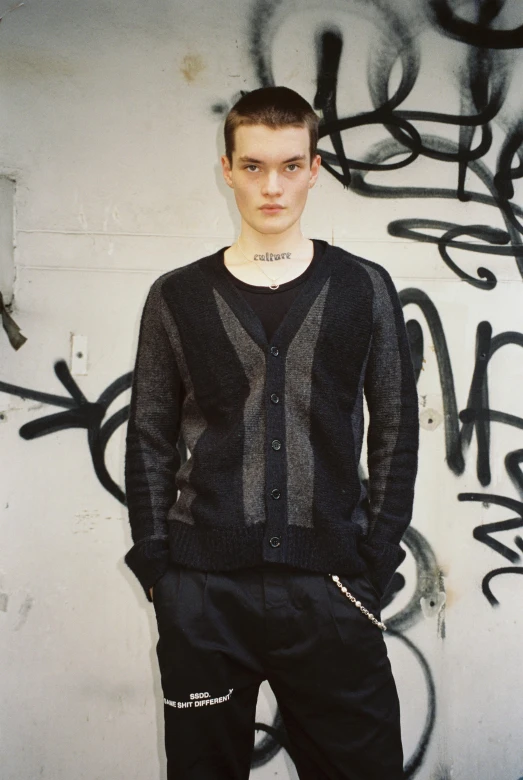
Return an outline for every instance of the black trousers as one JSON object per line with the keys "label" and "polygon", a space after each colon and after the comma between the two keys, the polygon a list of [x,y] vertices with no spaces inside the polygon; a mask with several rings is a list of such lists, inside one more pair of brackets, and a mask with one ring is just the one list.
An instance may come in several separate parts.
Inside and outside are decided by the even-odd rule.
{"label": "black trousers", "polygon": [[[205,572],[173,564],[152,589],[158,628],[157,654],[164,696],[165,744],[169,780],[248,780],[255,741],[255,715],[259,686],[267,679],[276,699],[288,739],[288,750],[301,780],[399,780],[404,778],[399,701],[382,631],[344,595],[327,575],[273,565],[223,572]],[[370,612],[381,619],[378,595],[366,575],[339,578]]]}

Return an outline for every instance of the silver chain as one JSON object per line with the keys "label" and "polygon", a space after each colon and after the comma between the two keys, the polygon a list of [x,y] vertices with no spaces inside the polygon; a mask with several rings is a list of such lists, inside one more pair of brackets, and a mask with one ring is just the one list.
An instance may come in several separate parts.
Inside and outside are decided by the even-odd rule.
{"label": "silver chain", "polygon": [[288,272],[288,270],[275,279],[271,277],[258,265],[256,261],[248,257],[243,251],[239,243],[239,238],[236,242],[240,251],[245,258],[256,265],[262,273],[264,273],[267,278],[272,282],[268,287],[275,290],[279,288],[279,284],[274,283]]}
{"label": "silver chain", "polygon": [[356,599],[342,583],[338,575],[329,574],[328,576],[332,579],[341,591],[346,595],[348,599],[352,601],[356,607],[376,625],[385,632],[387,629],[386,625],[380,621],[361,604],[360,600]]}

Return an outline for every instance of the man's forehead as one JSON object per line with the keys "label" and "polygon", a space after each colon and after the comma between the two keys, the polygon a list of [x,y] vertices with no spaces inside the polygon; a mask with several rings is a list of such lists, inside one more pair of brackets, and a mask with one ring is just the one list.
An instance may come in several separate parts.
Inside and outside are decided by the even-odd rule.
{"label": "man's forehead", "polygon": [[296,127],[292,126],[281,128],[273,128],[263,125],[252,125],[250,126],[240,126],[236,131],[235,150],[239,160],[249,162],[280,162],[284,161],[306,159],[309,145],[309,135],[306,127]]}

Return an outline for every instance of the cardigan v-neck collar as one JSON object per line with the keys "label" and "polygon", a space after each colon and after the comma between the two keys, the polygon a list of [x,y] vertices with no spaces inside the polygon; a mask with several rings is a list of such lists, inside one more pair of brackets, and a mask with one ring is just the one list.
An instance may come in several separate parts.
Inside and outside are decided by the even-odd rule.
{"label": "cardigan v-neck collar", "polygon": [[271,345],[285,347],[290,343],[330,273],[330,245],[322,239],[312,239],[314,246],[314,256],[323,249],[322,256],[296,297],[292,302],[287,312],[269,341],[260,318],[231,279],[224,263],[224,253],[228,246],[224,246],[201,261],[201,267],[212,283],[228,304],[251,337],[264,351]]}

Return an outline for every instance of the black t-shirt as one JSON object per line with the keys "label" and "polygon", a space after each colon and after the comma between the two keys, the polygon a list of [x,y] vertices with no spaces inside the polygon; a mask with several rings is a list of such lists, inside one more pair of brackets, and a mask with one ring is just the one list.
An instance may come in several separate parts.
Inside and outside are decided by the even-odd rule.
{"label": "black t-shirt", "polygon": [[[274,290],[265,285],[253,285],[240,280],[224,265],[235,286],[239,289],[262,322],[269,341],[285,315],[292,302],[312,272],[316,264],[320,262],[326,242],[319,239],[312,239],[314,246],[313,258],[304,272],[294,279],[280,284],[278,288]],[[268,273],[272,273],[272,266],[276,271],[279,263],[265,263],[271,267],[271,271],[267,268]]]}

